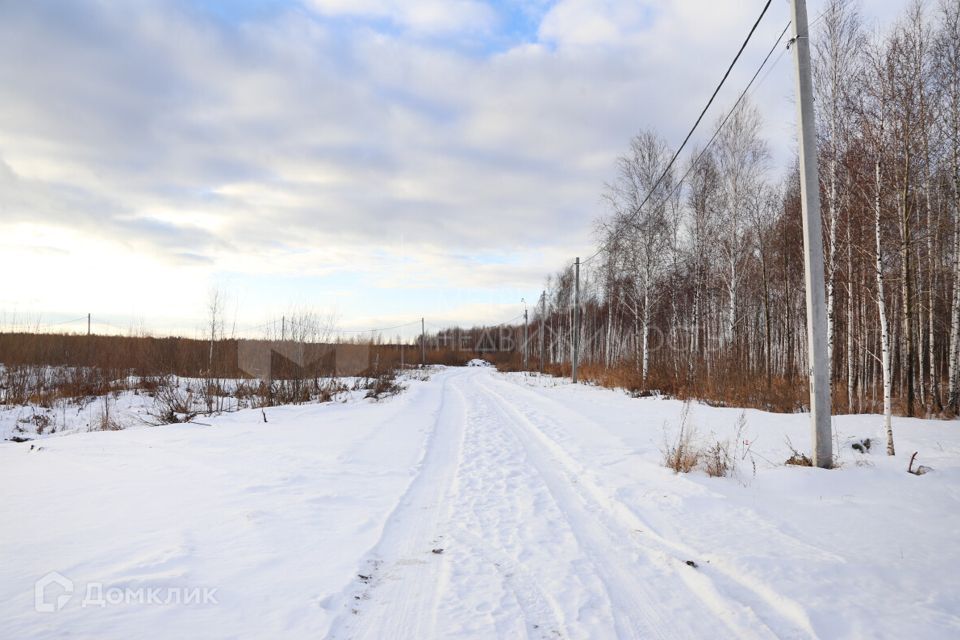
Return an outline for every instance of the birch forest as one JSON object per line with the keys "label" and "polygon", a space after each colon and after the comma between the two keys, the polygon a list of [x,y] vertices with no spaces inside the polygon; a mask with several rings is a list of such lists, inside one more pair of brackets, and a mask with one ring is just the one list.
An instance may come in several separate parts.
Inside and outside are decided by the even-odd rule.
{"label": "birch forest", "polygon": [[[956,415],[960,401],[960,63],[960,2],[914,3],[896,23],[878,31],[863,24],[853,3],[833,0],[812,30],[833,406],[834,412],[896,412],[906,415]],[[804,268],[798,167],[774,167],[761,130],[763,113],[748,97],[710,130],[720,130],[713,142],[679,159],[665,174],[673,151],[657,130],[643,129],[631,140],[602,193],[606,211],[596,223],[598,252],[582,262],[580,281],[580,364],[583,377],[643,391],[656,390],[726,403],[795,412],[807,404]],[[551,276],[530,324],[545,336],[544,359],[552,367],[570,367],[575,273],[572,265]],[[536,334],[529,347],[536,354]]]}

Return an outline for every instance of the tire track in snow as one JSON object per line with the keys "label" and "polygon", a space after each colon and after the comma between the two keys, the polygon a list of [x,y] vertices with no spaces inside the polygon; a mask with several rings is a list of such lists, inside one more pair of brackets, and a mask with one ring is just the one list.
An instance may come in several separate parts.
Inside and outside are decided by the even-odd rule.
{"label": "tire track in snow", "polygon": [[420,639],[435,637],[436,607],[443,554],[432,553],[433,548],[442,547],[439,526],[450,506],[449,492],[460,458],[465,425],[465,399],[459,389],[450,384],[452,373],[444,377],[440,403],[429,440],[417,474],[389,517],[379,540],[357,573],[366,577],[348,588],[342,597],[344,609],[331,626],[329,638],[379,639],[384,637]]}
{"label": "tire track in snow", "polygon": [[551,602],[537,585],[533,575],[524,568],[522,564],[514,560],[510,556],[464,528],[459,526],[454,532],[454,538],[496,567],[504,582],[513,595],[524,616],[529,638],[533,635],[546,638],[562,638],[562,626]]}
{"label": "tire track in snow", "polygon": [[[643,543],[634,536],[626,536],[633,546],[640,549],[653,561],[663,566],[680,567],[679,575],[690,590],[715,612],[728,628],[738,636],[763,632],[777,637],[808,638],[817,637],[803,605],[777,592],[763,582],[720,563],[713,563],[697,572],[685,572],[682,566],[686,559],[710,557],[683,544],[666,539],[660,535],[634,512],[591,480],[587,471],[561,445],[548,435],[525,413],[513,407],[514,403],[485,384],[480,382],[479,386],[499,399],[501,405],[514,415],[517,423],[522,425],[537,444],[548,452],[552,461],[559,462],[585,501],[594,503],[608,525],[616,529],[645,532]],[[484,383],[489,380],[515,391],[518,386],[486,375]],[[540,403],[548,404],[552,401],[526,389],[520,389],[528,396],[535,396]],[[586,415],[578,414],[582,419],[592,422]],[[567,412],[567,408],[561,405],[560,410]],[[724,596],[719,587],[731,597]],[[654,543],[655,550],[647,548]]]}
{"label": "tire track in snow", "polygon": [[473,378],[473,397],[482,398],[499,418],[496,424],[512,433],[526,454],[527,460],[536,470],[577,541],[580,551],[589,561],[604,587],[613,618],[614,629],[619,638],[673,638],[698,636],[687,615],[663,615],[669,612],[679,613],[670,593],[663,589],[661,582],[663,576],[648,563],[633,565],[613,555],[624,546],[624,540],[618,538],[602,525],[595,512],[582,498],[562,470],[551,460],[545,459],[541,450],[528,432],[518,422],[519,414],[509,406],[507,401]]}
{"label": "tire track in snow", "polygon": [[448,636],[546,639],[599,637],[580,627],[590,627],[577,618],[575,628],[566,627],[567,613],[585,605],[584,595],[594,593],[600,581],[594,578],[592,588],[586,587],[573,565],[580,559],[569,554],[574,537],[569,530],[554,525],[562,516],[535,469],[531,468],[514,434],[496,425],[501,418],[477,392],[471,381],[462,388],[468,402],[467,424],[461,462],[454,482],[457,488],[450,526],[452,540],[449,589],[445,591],[440,618],[446,625],[442,630]]}
{"label": "tire track in snow", "polygon": [[[605,429],[602,423],[575,408],[538,393],[527,386],[498,377],[492,377],[491,380],[502,389],[520,393],[533,404],[559,410],[563,415],[562,423],[567,424],[573,422],[597,431],[618,449],[625,451],[631,450],[621,437]],[[563,435],[569,442],[577,439],[566,434],[566,429],[561,426],[561,422],[547,412],[537,411],[535,415],[541,422],[534,427],[561,450],[566,452]],[[773,529],[784,545],[793,545],[809,553],[818,555],[827,561],[846,563],[847,559],[836,554],[828,552],[802,539],[778,529]],[[693,553],[689,546],[673,543],[661,535],[648,523],[644,523],[647,531],[656,532],[664,543],[675,546],[677,550],[683,553]],[[527,411],[520,411],[532,424],[535,420]],[[628,510],[619,500],[611,496],[608,499]],[[553,434],[547,433],[543,423],[549,424],[552,428]],[[570,420],[571,415],[575,416],[576,420]],[[753,513],[756,517],[761,518],[758,514]],[[513,401],[513,405],[521,404]],[[583,465],[577,465],[581,470]],[[638,514],[632,513],[638,519]],[[764,524],[770,524],[764,520]]]}

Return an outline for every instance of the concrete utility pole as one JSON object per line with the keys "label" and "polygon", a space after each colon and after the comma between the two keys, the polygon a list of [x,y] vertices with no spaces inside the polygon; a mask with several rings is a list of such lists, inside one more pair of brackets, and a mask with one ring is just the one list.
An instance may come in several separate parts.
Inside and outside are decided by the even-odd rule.
{"label": "concrete utility pole", "polygon": [[423,317],[421,319],[421,366],[425,366],[425,321]]}
{"label": "concrete utility pole", "polygon": [[285,341],[285,314],[282,318],[281,341]]}
{"label": "concrete utility pole", "polygon": [[824,260],[823,256],[816,135],[806,4],[805,0],[791,0],[794,35],[795,59],[800,151],[801,194],[805,257],[805,268],[811,421],[813,441],[812,461],[815,466],[825,468],[832,467],[831,401],[827,341],[827,319],[825,297]]}
{"label": "concrete utility pole", "polygon": [[525,305],[524,314],[524,333],[523,356],[523,366],[525,371],[529,370],[528,363],[528,311]]}
{"label": "concrete utility pole", "polygon": [[580,283],[580,258],[576,256],[575,263],[575,285],[574,298],[572,346],[573,350],[572,361],[572,383],[578,383],[578,371],[580,324],[579,287]]}
{"label": "concrete utility pole", "polygon": [[546,313],[545,300],[545,290],[541,295],[541,318],[540,325],[539,348],[539,371],[542,375],[544,371],[544,352],[545,330]]}
{"label": "concrete utility pole", "polygon": [[91,315],[89,312],[87,317],[88,323],[88,328],[87,335],[90,336],[91,334]]}

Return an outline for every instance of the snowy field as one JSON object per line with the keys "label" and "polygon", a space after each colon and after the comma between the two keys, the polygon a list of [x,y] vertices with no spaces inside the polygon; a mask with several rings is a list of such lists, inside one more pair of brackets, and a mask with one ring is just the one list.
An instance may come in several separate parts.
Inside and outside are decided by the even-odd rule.
{"label": "snowy field", "polygon": [[[671,400],[629,398],[622,393],[476,367],[444,370],[387,400],[281,407],[247,410],[186,424],[67,435],[0,445],[0,638],[330,637],[335,638],[957,638],[960,629],[960,422],[894,419],[898,456],[888,459],[880,445],[860,454],[850,444],[882,435],[880,417],[842,416],[834,419],[841,467],[831,471],[782,465],[790,453],[787,438],[800,450],[809,447],[807,416],[745,411],[745,427],[738,429],[739,410],[692,406],[690,421],[704,445],[727,440],[738,461],[732,476],[716,478],[699,471],[677,475],[662,465],[662,450],[678,429],[683,404]],[[905,473],[912,452],[933,471],[920,476]]]}
{"label": "snowy field", "polygon": [[[55,397],[43,406],[36,404],[4,404],[0,395],[0,440],[25,441],[104,429],[105,415],[111,428],[116,430],[142,426],[154,426],[174,421],[163,417],[171,407],[171,402],[190,410],[191,416],[176,411],[177,422],[196,421],[206,423],[207,400],[202,391],[207,381],[197,378],[168,376],[162,380],[169,393],[163,395],[157,387],[159,378],[134,378],[112,381],[112,386],[118,389],[105,396]],[[257,388],[252,380],[218,379],[213,382],[223,393],[209,398],[212,406],[219,409],[216,414],[257,407],[266,398],[256,397],[250,392]],[[335,378],[321,378],[318,384],[337,402],[354,402],[366,396],[373,378],[342,376]],[[400,383],[420,375],[418,370],[409,370],[400,375]],[[55,384],[35,385],[54,397]]]}

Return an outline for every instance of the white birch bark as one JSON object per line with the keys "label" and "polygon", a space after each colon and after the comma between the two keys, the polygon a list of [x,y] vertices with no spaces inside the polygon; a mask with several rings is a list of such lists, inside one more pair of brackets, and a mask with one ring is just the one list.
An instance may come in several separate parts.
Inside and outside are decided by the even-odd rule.
{"label": "white birch bark", "polygon": [[887,455],[895,455],[892,425],[892,381],[890,345],[890,333],[887,319],[882,262],[881,231],[881,191],[882,179],[881,164],[878,159],[875,164],[875,241],[875,264],[877,287],[877,301],[880,324],[881,350],[881,361],[883,380],[883,400],[884,426],[887,438]]}

